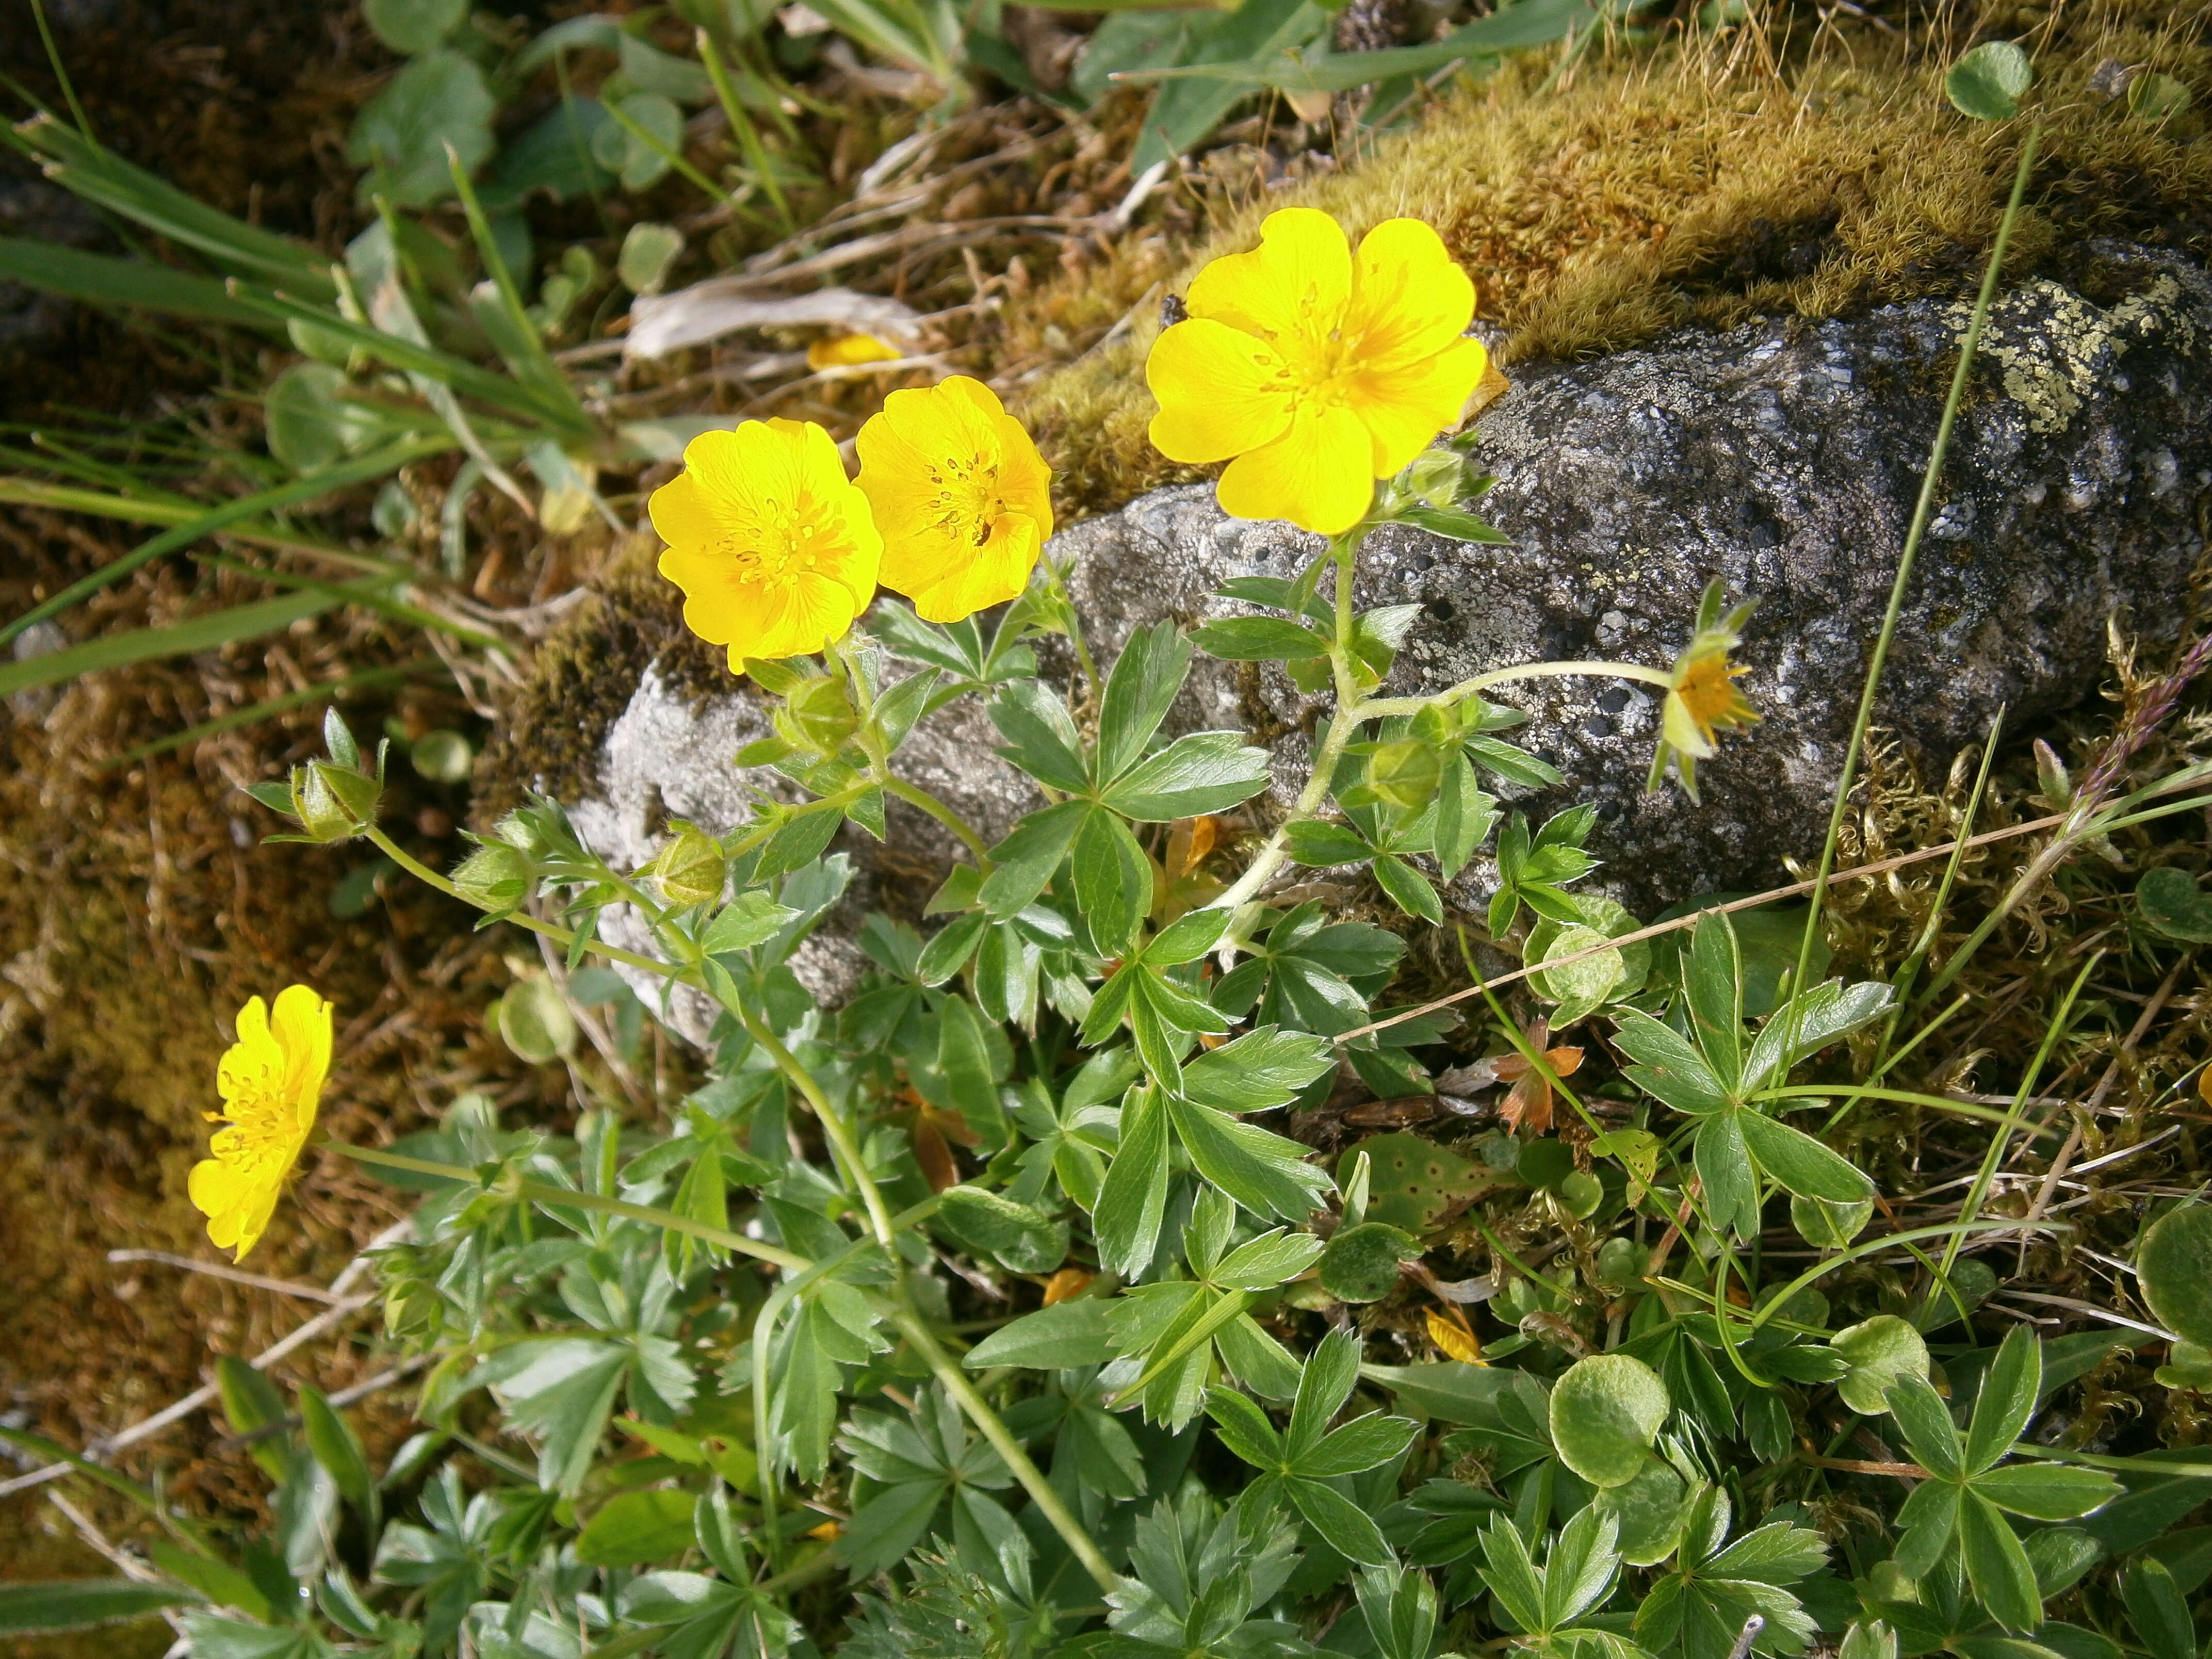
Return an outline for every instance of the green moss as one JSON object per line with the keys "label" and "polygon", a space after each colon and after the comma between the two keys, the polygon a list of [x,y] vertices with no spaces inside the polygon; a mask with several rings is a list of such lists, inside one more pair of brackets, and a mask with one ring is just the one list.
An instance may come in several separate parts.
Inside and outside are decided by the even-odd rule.
{"label": "green moss", "polygon": [[[1973,284],[2008,188],[2022,130],[1969,122],[1943,100],[1940,77],[1956,40],[1914,47],[1871,31],[1806,48],[1744,34],[1583,65],[1559,85],[1540,61],[1449,100],[1364,164],[1265,197],[1226,219],[1164,286],[1179,292],[1205,260],[1252,243],[1265,213],[1297,204],[1334,212],[1356,234],[1383,218],[1407,214],[1433,222],[1478,283],[1480,319],[1504,337],[1501,364],[1590,356],[1632,346],[1682,324],[1726,327],[1760,312],[1817,318],[1927,292],[1963,292]],[[2180,36],[2166,7],[2132,1],[2073,13],[2029,36],[2040,80],[2032,104],[2047,126],[2027,214],[2016,232],[2011,270],[2021,280],[2056,266],[2087,236],[2112,235],[2212,255],[2212,145],[2182,122],[2154,126],[2089,87],[2100,64],[2147,64],[2212,94],[2212,52]],[[1059,471],[1063,507],[1070,516],[1113,508],[1143,489],[1200,475],[1158,456],[1145,436],[1152,407],[1141,370],[1158,321],[1145,316],[1115,342],[1037,381],[1018,406]],[[1040,316],[1066,309],[1066,299],[1046,290],[1033,303]]]}

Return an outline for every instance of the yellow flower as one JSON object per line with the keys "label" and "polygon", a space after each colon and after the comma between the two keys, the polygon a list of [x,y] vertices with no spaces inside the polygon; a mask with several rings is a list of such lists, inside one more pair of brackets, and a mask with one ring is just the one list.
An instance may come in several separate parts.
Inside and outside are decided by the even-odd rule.
{"label": "yellow flower", "polygon": [[305,985],[294,985],[278,994],[273,1016],[258,995],[249,1000],[237,1018],[237,1041],[220,1061],[217,1081],[225,1109],[205,1115],[227,1124],[212,1136],[210,1158],[194,1165],[187,1189],[192,1204],[209,1217],[209,1236],[218,1247],[235,1248],[234,1260],[241,1260],[264,1232],[285,1181],[312,1131],[332,1049],[331,1006]]}
{"label": "yellow flower", "polygon": [[1382,222],[1363,238],[1355,259],[1345,231],[1326,213],[1291,208],[1268,216],[1258,249],[1212,261],[1189,287],[1187,318],[1161,333],[1146,363],[1146,380],[1161,406],[1150,428],[1152,443],[1170,459],[1193,464],[1229,460],[1217,492],[1223,508],[1241,518],[1287,520],[1308,530],[1334,536],[1355,526],[1370,507],[1375,480],[1397,475],[1440,433],[1455,425],[1487,366],[1485,347],[1463,335],[1474,310],[1474,287],[1428,224],[1405,217]]}
{"label": "yellow flower", "polygon": [[863,366],[866,364],[897,361],[904,355],[900,349],[870,334],[848,333],[817,340],[808,346],[806,360],[809,369],[817,373],[831,368]]}
{"label": "yellow flower", "polygon": [[1721,616],[1722,585],[1717,579],[1704,591],[1692,641],[1674,664],[1662,710],[1662,733],[1647,787],[1656,789],[1672,755],[1685,792],[1696,803],[1695,763],[1717,751],[1718,731],[1753,726],[1761,719],[1733,683],[1749,670],[1731,661],[1731,653],[1741,642],[1741,629],[1755,607],[1750,602]]}
{"label": "yellow flower", "polygon": [[913,599],[919,616],[935,623],[954,623],[1022,592],[1054,526],[1048,489],[1052,474],[1028,434],[987,386],[971,378],[956,375],[929,389],[896,391],[858,433],[859,488],[867,495],[884,539],[881,581]]}
{"label": "yellow flower", "polygon": [[684,473],[653,492],[647,507],[655,528],[668,545],[658,562],[660,573],[685,592],[684,622],[702,639],[727,647],[730,667],[738,672],[745,658],[770,660],[817,653],[843,636],[873,595],[882,547],[866,497],[848,479],[836,445],[823,427],[777,418],[700,434],[685,447]]}

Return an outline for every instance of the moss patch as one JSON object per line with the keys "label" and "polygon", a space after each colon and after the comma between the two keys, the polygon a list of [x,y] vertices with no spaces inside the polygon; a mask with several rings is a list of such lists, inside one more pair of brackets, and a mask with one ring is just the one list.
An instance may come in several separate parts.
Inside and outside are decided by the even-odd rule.
{"label": "moss patch", "polygon": [[[1178,292],[1205,260],[1252,243],[1264,214],[1290,204],[1320,206],[1358,232],[1386,217],[1407,214],[1431,221],[1478,282],[1480,320],[1502,340],[1501,362],[1592,356],[1634,345],[1683,324],[1726,327],[1757,313],[1827,317],[1856,307],[1971,287],[1995,229],[2017,158],[2021,124],[1988,127],[1956,114],[1942,97],[1941,74],[1960,40],[1923,35],[1912,46],[1870,31],[1790,52],[1788,43],[1740,39],[1735,53],[1713,42],[1584,64],[1560,85],[1538,61],[1449,100],[1364,164],[1266,195],[1226,217],[1166,286]],[[2149,65],[2212,97],[2212,52],[2176,31],[2169,8],[2135,1],[2070,15],[2029,39],[2041,79],[2033,104],[2047,128],[2010,269],[2016,280],[2063,265],[2066,252],[2086,237],[2112,234],[2212,258],[2212,145],[2184,121],[2156,127],[2091,88],[2100,64]],[[1151,450],[1142,366],[1158,320],[1145,315],[1114,341],[1033,383],[1018,404],[1058,469],[1064,509],[1072,516],[1113,508],[1143,489],[1196,476]],[[1133,305],[1158,273],[1144,265],[1123,291],[1102,295],[1115,269],[1085,273],[1094,310]],[[1032,306],[1037,316],[1060,314],[1070,301],[1044,292]]]}

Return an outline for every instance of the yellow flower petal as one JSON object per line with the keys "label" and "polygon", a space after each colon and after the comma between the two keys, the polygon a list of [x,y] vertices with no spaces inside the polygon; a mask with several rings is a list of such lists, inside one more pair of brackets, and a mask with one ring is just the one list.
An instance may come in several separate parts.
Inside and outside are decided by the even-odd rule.
{"label": "yellow flower petal", "polygon": [[1468,401],[1487,370],[1487,353],[1480,340],[1455,337],[1440,352],[1397,369],[1361,372],[1348,381],[1346,399],[1370,433],[1373,444],[1371,468],[1376,478],[1394,477],[1420,454],[1440,433],[1456,426]]}
{"label": "yellow flower petal", "polygon": [[1373,496],[1372,442],[1364,426],[1350,409],[1340,405],[1314,413],[1302,412],[1280,439],[1232,459],[1220,479],[1217,492],[1223,508],[1237,517],[1285,520],[1314,532],[1333,536],[1353,526],[1367,511]]}
{"label": "yellow flower petal", "polygon": [[1337,330],[1352,293],[1352,264],[1348,238],[1334,219],[1316,209],[1296,208],[1274,211],[1262,223],[1259,249],[1213,260],[1193,281],[1185,302],[1193,318],[1214,320],[1290,347],[1292,339],[1322,343]]}
{"label": "yellow flower petal", "polygon": [[1295,391],[1283,358],[1266,342],[1220,322],[1194,318],[1170,327],[1160,336],[1146,362],[1146,382],[1162,406],[1149,427],[1152,444],[1170,459],[1194,465],[1223,460],[1272,442],[1289,428]]}
{"label": "yellow flower petal", "polygon": [[1357,368],[1367,374],[1401,368],[1449,349],[1465,331],[1474,314],[1475,295],[1472,280],[1454,263],[1437,232],[1425,222],[1397,217],[1376,227],[1361,240],[1352,298],[1342,321],[1345,338],[1356,342],[1353,352]]}
{"label": "yellow flower petal", "polygon": [[884,544],[879,576],[884,585],[915,599],[918,613],[931,621],[954,622],[1015,596],[1025,586],[1052,526],[1049,489],[1051,473],[1026,432],[982,382],[957,375],[931,388],[893,392],[881,412],[864,425],[855,444],[862,464],[857,484],[871,502]]}
{"label": "yellow flower petal", "polygon": [[852,367],[899,360],[904,355],[899,349],[866,333],[850,333],[817,340],[808,346],[806,359],[809,369],[817,372],[836,367]]}
{"label": "yellow flower petal", "polygon": [[320,1092],[327,1074],[333,1042],[331,1006],[307,986],[294,984],[279,994],[273,1008],[272,1035],[285,1056],[284,1085],[287,1095],[294,1103],[301,1133],[313,1128]]}
{"label": "yellow flower petal", "polygon": [[237,1018],[237,1040],[219,1061],[217,1080],[225,1125],[210,1138],[210,1158],[195,1165],[188,1178],[188,1197],[208,1218],[210,1241],[243,1257],[261,1237],[315,1119],[331,1054],[331,1006],[308,987],[294,985],[278,994],[274,1016],[258,996],[248,1000]]}
{"label": "yellow flower petal", "polygon": [[685,471],[654,493],[647,506],[656,529],[668,544],[658,563],[662,574],[684,591],[684,621],[701,638],[727,647],[733,671],[747,657],[771,659],[817,652],[843,635],[873,594],[883,548],[867,499],[847,477],[835,441],[816,423],[780,420],[745,422],[733,431],[703,433],[685,448]]}

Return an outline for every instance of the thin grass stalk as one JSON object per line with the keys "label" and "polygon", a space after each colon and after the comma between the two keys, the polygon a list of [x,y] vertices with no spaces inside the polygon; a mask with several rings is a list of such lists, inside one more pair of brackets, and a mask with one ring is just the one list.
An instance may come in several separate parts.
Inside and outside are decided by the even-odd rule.
{"label": "thin grass stalk", "polygon": [[1870,659],[1834,796],[1823,848],[1810,892],[1808,912],[1789,989],[1793,993],[1802,988],[1809,967],[1843,825],[1872,717],[1875,701],[1923,538],[1933,513],[1935,499],[1976,351],[1987,324],[2008,242],[2021,209],[2041,134],[2040,124],[2032,128],[2022,148],[2008,204],[2001,219],[1943,409],[1882,621]]}

